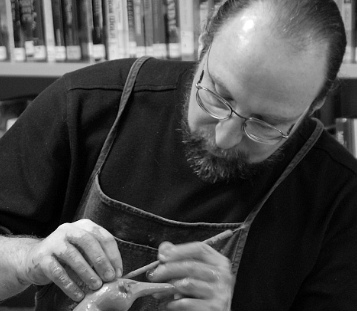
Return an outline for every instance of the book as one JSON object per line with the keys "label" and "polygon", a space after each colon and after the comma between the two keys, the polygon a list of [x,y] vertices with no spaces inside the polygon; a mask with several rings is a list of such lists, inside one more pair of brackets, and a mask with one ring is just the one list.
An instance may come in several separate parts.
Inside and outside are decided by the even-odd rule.
{"label": "book", "polygon": [[3,61],[8,59],[7,47],[5,46],[7,45],[6,40],[7,27],[6,20],[6,13],[5,2],[0,0],[0,61]]}
{"label": "book", "polygon": [[153,41],[154,57],[162,59],[166,59],[168,55],[166,39],[166,28],[165,30],[166,25],[165,20],[166,8],[165,4],[163,0],[153,1],[153,37],[154,43]]}
{"label": "book", "polygon": [[92,35],[93,45],[93,54],[95,61],[102,61],[106,59],[106,49],[105,45],[104,26],[104,22],[102,1],[100,0],[92,0],[93,20],[93,31]]}
{"label": "book", "polygon": [[144,20],[144,15],[143,4],[141,0],[133,0],[134,16],[135,33],[136,43],[136,57],[141,57],[145,55],[146,55],[145,37]]}
{"label": "book", "polygon": [[79,38],[78,15],[77,6],[76,0],[62,0],[63,19],[64,37],[67,61],[80,61],[82,56],[81,48]]}
{"label": "book", "polygon": [[337,118],[335,122],[336,122],[336,139],[350,152],[357,158],[357,117],[348,117],[344,118]]}
{"label": "book", "polygon": [[127,0],[127,4],[126,2],[127,8],[128,30],[129,50],[129,57],[136,57],[136,45],[137,47],[136,38],[135,19],[134,4],[134,0]]}
{"label": "book", "polygon": [[52,6],[52,2],[49,0],[42,0],[43,15],[44,33],[44,37],[46,49],[47,62],[54,62],[55,60],[55,42],[54,27],[53,23]]}
{"label": "book", "polygon": [[345,28],[347,41],[346,51],[344,57],[343,61],[346,63],[351,63],[355,62],[356,54],[356,16],[356,0],[343,0],[337,3],[341,11],[341,16],[343,20]]}
{"label": "book", "polygon": [[107,0],[103,2],[104,4],[104,28],[105,40],[107,56],[107,60],[119,59],[119,18],[118,13],[119,3],[118,5],[119,0]]}
{"label": "book", "polygon": [[81,57],[82,61],[90,62],[94,61],[93,42],[92,36],[93,28],[93,19],[92,0],[77,0],[78,18],[79,38],[81,49]]}
{"label": "book", "polygon": [[26,61],[30,61],[34,60],[34,36],[33,32],[34,16],[35,12],[34,11],[34,0],[19,0],[19,5],[20,21],[21,27],[23,31],[24,37],[25,51],[26,57]]}
{"label": "book", "polygon": [[14,59],[14,55],[13,54],[14,50],[14,46],[13,27],[12,15],[11,0],[0,0],[0,61],[10,61]]}
{"label": "book", "polygon": [[62,8],[62,0],[52,0],[52,7],[53,25],[54,29],[55,45],[55,61],[58,62],[62,62],[66,61],[67,58],[66,53],[66,49],[64,35],[64,30]]}
{"label": "book", "polygon": [[145,50],[145,54],[149,56],[154,56],[154,34],[153,15],[152,0],[142,0],[143,2],[143,18],[144,30]]}
{"label": "book", "polygon": [[47,54],[45,42],[44,26],[43,13],[42,0],[34,0],[33,6],[34,4],[33,23],[33,31],[34,53],[34,60],[37,61],[43,62],[47,61]]}
{"label": "book", "polygon": [[119,58],[125,58],[129,57],[129,32],[128,15],[127,4],[127,0],[119,0],[118,5],[118,13],[117,11],[118,19],[118,26],[119,48]]}
{"label": "book", "polygon": [[179,24],[179,15],[178,0],[166,0],[166,23],[167,21],[166,28],[166,34],[168,45],[168,59],[181,59],[180,33]]}
{"label": "book", "polygon": [[12,12],[13,29],[14,47],[14,61],[17,62],[22,62],[26,61],[25,42],[25,38],[23,30],[21,25],[20,10],[19,0],[11,0]]}
{"label": "book", "polygon": [[194,0],[178,0],[179,10],[180,39],[181,53],[182,60],[195,60],[196,57],[195,52],[195,38],[194,31],[195,33],[194,16]]}

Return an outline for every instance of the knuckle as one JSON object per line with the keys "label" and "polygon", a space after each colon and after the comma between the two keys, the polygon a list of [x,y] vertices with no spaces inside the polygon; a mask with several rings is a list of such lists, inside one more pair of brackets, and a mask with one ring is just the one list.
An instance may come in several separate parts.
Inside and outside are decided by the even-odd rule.
{"label": "knuckle", "polygon": [[95,257],[94,262],[95,265],[100,266],[104,265],[106,262],[105,257],[103,255],[99,255]]}
{"label": "knuckle", "polygon": [[114,243],[115,242],[114,239],[109,233],[105,232],[101,232],[102,236],[101,234],[101,242],[106,245],[110,245]]}
{"label": "knuckle", "polygon": [[189,278],[185,278],[180,280],[176,282],[175,281],[175,286],[185,291],[185,292],[189,292],[193,290],[194,289],[194,285],[191,279]]}
{"label": "knuckle", "polygon": [[200,266],[200,262],[199,264],[196,260],[186,260],[181,263],[177,263],[178,267],[180,265],[182,265],[185,270],[187,270],[188,273],[191,274],[195,273]]}
{"label": "knuckle", "polygon": [[51,264],[50,271],[51,275],[56,279],[61,280],[62,278],[62,281],[65,274],[65,270],[62,267],[57,264],[53,264],[52,266]]}
{"label": "knuckle", "polygon": [[94,222],[89,219],[81,219],[77,221],[76,224],[83,225],[90,225],[88,224],[92,225],[93,223]]}
{"label": "knuckle", "polygon": [[203,254],[211,254],[212,252],[212,247],[205,243],[201,242],[199,244],[198,242],[198,246]]}
{"label": "knuckle", "polygon": [[64,257],[70,261],[73,262],[75,262],[77,257],[78,257],[78,251],[74,249],[68,248],[67,248],[64,254]]}

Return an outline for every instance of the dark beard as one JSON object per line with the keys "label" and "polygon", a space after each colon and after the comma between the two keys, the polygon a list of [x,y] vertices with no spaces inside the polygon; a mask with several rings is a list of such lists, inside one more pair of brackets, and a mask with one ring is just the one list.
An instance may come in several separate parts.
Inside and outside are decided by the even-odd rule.
{"label": "dark beard", "polygon": [[188,125],[188,100],[185,101],[182,122],[183,142],[185,146],[185,153],[190,166],[200,179],[208,183],[227,182],[233,181],[239,179],[251,179],[256,176],[271,169],[275,163],[283,159],[283,155],[281,147],[272,155],[267,159],[258,163],[248,163],[246,154],[236,149],[225,150],[220,148],[215,145],[213,137],[209,137],[206,133],[191,132]]}

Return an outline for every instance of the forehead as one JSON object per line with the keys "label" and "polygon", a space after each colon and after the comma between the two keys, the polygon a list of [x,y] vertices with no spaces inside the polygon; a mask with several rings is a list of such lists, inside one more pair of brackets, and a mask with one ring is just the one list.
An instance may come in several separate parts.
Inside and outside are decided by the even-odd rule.
{"label": "forehead", "polygon": [[[261,6],[255,6],[243,11],[235,17],[227,21],[216,35],[212,44],[209,62],[212,76],[220,80],[231,93],[239,98],[249,91],[251,100],[255,98],[256,102],[266,102],[266,109],[280,109],[282,113],[291,114],[292,110],[301,111],[314,100],[324,83],[326,67],[327,46],[321,43],[312,45],[302,50],[297,51],[285,40],[278,37],[271,31],[272,17],[268,9]],[[270,107],[269,102],[274,103],[274,107]],[[254,105],[254,100],[250,103]]]}

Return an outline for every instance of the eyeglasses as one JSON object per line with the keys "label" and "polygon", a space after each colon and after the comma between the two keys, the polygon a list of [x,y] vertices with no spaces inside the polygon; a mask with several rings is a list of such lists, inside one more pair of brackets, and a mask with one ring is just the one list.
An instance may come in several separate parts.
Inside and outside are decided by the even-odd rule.
{"label": "eyeglasses", "polygon": [[[196,100],[201,109],[212,117],[219,120],[227,120],[231,117],[233,113],[243,120],[242,129],[249,139],[259,143],[273,145],[278,143],[283,139],[288,139],[290,135],[295,129],[309,110],[310,106],[309,105],[296,122],[291,127],[286,134],[282,131],[270,124],[262,120],[252,117],[247,118],[237,113],[225,99],[213,91],[201,85],[204,74],[204,69],[203,69],[199,80],[196,84]],[[208,62],[208,56],[207,58],[207,64]],[[209,50],[208,55],[209,57]],[[207,69],[208,71],[208,64]]]}

